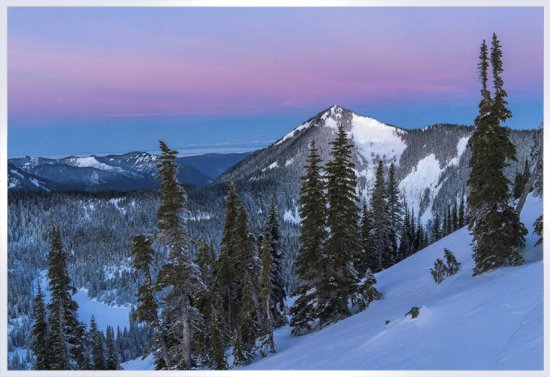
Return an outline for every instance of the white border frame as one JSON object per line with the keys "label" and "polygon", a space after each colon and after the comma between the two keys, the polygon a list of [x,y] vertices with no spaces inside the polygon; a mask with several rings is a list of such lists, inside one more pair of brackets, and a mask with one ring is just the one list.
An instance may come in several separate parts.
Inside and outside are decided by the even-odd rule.
{"label": "white border frame", "polygon": [[[8,122],[7,109],[7,38],[8,8],[13,7],[144,7],[286,7],[455,7],[463,6],[474,7],[544,7],[550,4],[545,0],[451,0],[443,2],[435,0],[290,0],[225,0],[68,0],[0,0],[0,376],[12,377],[35,376],[66,377],[91,376],[105,377],[112,376],[191,376],[200,377],[223,376],[296,376],[322,377],[335,376],[347,377],[372,376],[412,376],[416,377],[465,376],[546,376],[545,371],[423,371],[288,371],[284,370],[266,371],[83,371],[7,371],[7,270],[7,205],[8,201],[7,176],[7,126]],[[550,359],[550,349],[548,341],[550,334],[548,305],[550,301],[549,289],[544,289],[544,359],[545,369]],[[545,8],[544,21],[544,73],[550,72],[550,60],[545,57],[549,51],[550,32],[548,27],[550,19],[549,12]],[[544,132],[544,161],[550,162],[550,132]],[[549,113],[550,103],[546,95],[550,86],[545,74],[544,87],[544,112]],[[544,263],[544,286],[548,288],[549,263]],[[550,242],[550,225],[544,226],[544,238]],[[550,184],[548,178],[544,183],[544,192],[550,192]],[[550,166],[545,163],[545,176],[550,173]],[[549,195],[544,200],[544,207],[548,208],[547,204],[550,199]]]}

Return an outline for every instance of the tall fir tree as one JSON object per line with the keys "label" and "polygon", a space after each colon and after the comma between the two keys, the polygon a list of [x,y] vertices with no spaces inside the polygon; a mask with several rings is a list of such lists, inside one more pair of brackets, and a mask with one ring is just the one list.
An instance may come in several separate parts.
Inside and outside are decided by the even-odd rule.
{"label": "tall fir tree", "polygon": [[32,327],[32,343],[31,348],[34,355],[34,369],[39,370],[49,370],[49,339],[47,317],[44,301],[44,297],[40,285],[38,285],[37,294],[34,299],[33,311],[34,323]]}
{"label": "tall fir tree", "polygon": [[50,356],[49,365],[52,370],[80,369],[78,362],[79,358],[80,338],[78,335],[77,330],[80,325],[77,318],[77,313],[78,305],[71,297],[77,291],[71,284],[67,268],[66,255],[64,251],[59,228],[53,228],[51,235],[51,248],[48,257],[48,267],[49,289],[51,297],[48,307],[49,316],[48,321],[50,325]]}
{"label": "tall fir tree", "polygon": [[517,249],[524,245],[526,230],[510,203],[509,181],[504,174],[504,168],[508,165],[507,160],[515,160],[515,147],[509,137],[509,129],[500,125],[512,115],[507,107],[506,94],[501,75],[503,71],[501,45],[494,33],[493,36],[490,60],[493,76],[494,97],[492,100],[487,86],[489,65],[485,40],[481,47],[479,68],[482,87],[481,91],[482,97],[479,107],[479,114],[476,119],[474,132],[468,142],[471,153],[470,165],[471,171],[468,181],[470,192],[468,203],[470,214],[469,229],[473,236],[473,245],[475,265],[474,275],[499,267],[505,264],[518,265],[523,263],[523,258]]}
{"label": "tall fir tree", "polygon": [[302,183],[299,200],[300,208],[301,226],[300,239],[301,247],[295,265],[296,274],[300,281],[300,285],[293,293],[297,298],[290,310],[292,333],[297,336],[310,331],[318,318],[318,297],[324,274],[324,243],[327,237],[326,226],[326,202],[324,190],[324,184],[321,174],[320,158],[314,142],[312,141],[309,147],[309,153],[306,168],[306,175],[302,177]]}
{"label": "tall fir tree", "polygon": [[452,232],[458,229],[458,205],[455,198],[455,200],[451,211]]}
{"label": "tall fir tree", "polygon": [[[401,232],[400,242],[398,250],[398,258],[396,262],[398,262],[404,259],[412,254],[413,240],[411,235],[413,234],[413,224],[411,221],[411,215],[409,211],[406,202],[404,205],[404,217],[403,226]],[[376,269],[372,269],[373,271]]]}
{"label": "tall fir tree", "polygon": [[273,280],[270,302],[274,326],[279,327],[287,323],[285,304],[286,295],[285,288],[285,281],[282,270],[283,254],[281,246],[278,216],[276,208],[275,198],[272,197],[266,223],[264,228],[263,237],[268,239],[272,257],[271,272],[271,276]]}
{"label": "tall fir tree", "polygon": [[432,237],[433,241],[439,240],[441,237],[441,229],[440,218],[439,214],[436,214],[432,225]]}
{"label": "tall fir tree", "polygon": [[97,323],[94,316],[92,315],[90,323],[90,328],[89,335],[91,346],[93,370],[105,370],[106,368],[105,364],[104,347],[104,342],[103,337],[100,331],[98,330]]}
{"label": "tall fir tree", "polygon": [[197,309],[193,306],[193,302],[204,289],[204,285],[200,278],[200,274],[189,249],[187,235],[184,229],[183,214],[185,207],[185,192],[177,178],[176,151],[170,149],[165,142],[160,141],[161,156],[160,161],[157,165],[158,171],[157,178],[160,182],[160,204],[157,213],[158,242],[168,250],[168,261],[159,271],[157,283],[159,288],[165,290],[162,311],[163,322],[168,335],[172,340],[168,347],[172,367],[178,369],[189,369],[193,367],[192,350],[193,329],[204,328],[203,319]]}
{"label": "tall fir tree", "polygon": [[[154,255],[151,238],[143,233],[134,237],[131,250],[132,258],[132,266],[143,275],[143,280],[138,289],[137,308],[133,314],[136,320],[146,323],[153,331],[151,339],[157,366],[161,364],[167,369],[171,369],[171,362],[168,353],[165,330],[160,321],[158,314],[158,304],[155,295],[155,285],[152,274]],[[162,359],[162,364],[159,360]]]}
{"label": "tall fir tree", "polygon": [[243,277],[244,283],[241,303],[238,320],[239,326],[236,334],[234,348],[234,355],[235,365],[247,365],[253,360],[256,349],[256,341],[259,331],[259,325],[255,318],[255,314],[254,303],[252,297],[252,284],[250,276],[247,274]]}
{"label": "tall fir tree", "polygon": [[107,370],[119,370],[120,366],[118,358],[118,351],[116,347],[114,332],[113,328],[111,326],[107,326],[106,333],[106,349],[107,353],[105,362],[106,361],[105,365]]}
{"label": "tall fir tree", "polygon": [[274,283],[272,276],[273,271],[272,267],[273,261],[272,249],[270,246],[269,238],[265,237],[262,242],[261,249],[261,255],[262,265],[260,277],[260,307],[262,308],[263,316],[261,323],[259,346],[260,351],[263,356],[275,352],[275,347],[273,335],[273,331],[275,320],[273,316],[273,308],[271,301],[273,295]]}
{"label": "tall fir tree", "polygon": [[378,259],[377,268],[373,268],[373,272],[378,272],[391,266],[394,264],[394,243],[392,240],[392,234],[391,219],[387,202],[386,191],[384,179],[384,169],[382,160],[380,160],[377,167],[371,201],[372,224],[371,239],[372,246]]}
{"label": "tall fir tree", "polygon": [[400,195],[397,180],[395,174],[395,169],[393,161],[390,164],[387,182],[387,200],[388,210],[391,227],[390,239],[392,243],[392,249],[393,259],[397,261],[398,243],[401,229],[403,226],[403,210],[401,201],[399,195]]}
{"label": "tall fir tree", "polygon": [[220,254],[216,279],[216,285],[222,299],[224,319],[232,333],[236,329],[239,305],[239,291],[241,286],[240,277],[236,268],[238,253],[236,249],[237,244],[235,228],[237,223],[237,219],[241,205],[240,200],[236,193],[234,183],[231,182],[228,193],[225,199],[225,209],[223,233],[220,249]]}
{"label": "tall fir tree", "polygon": [[367,269],[374,270],[378,268],[378,259],[376,251],[373,247],[371,240],[372,224],[371,213],[366,203],[364,203],[361,214],[360,232],[361,252],[360,257],[356,261],[356,269],[362,277],[367,271]]}
{"label": "tall fir tree", "polygon": [[335,139],[332,143],[331,160],[327,164],[325,168],[327,183],[327,225],[330,230],[325,246],[325,277],[322,283],[319,299],[320,319],[321,327],[347,317],[351,314],[350,307],[359,290],[358,284],[360,277],[354,267],[354,262],[361,253],[361,249],[359,240],[357,199],[356,192],[356,177],[353,163],[351,159],[352,145],[348,142],[346,133],[342,125],[340,125]]}

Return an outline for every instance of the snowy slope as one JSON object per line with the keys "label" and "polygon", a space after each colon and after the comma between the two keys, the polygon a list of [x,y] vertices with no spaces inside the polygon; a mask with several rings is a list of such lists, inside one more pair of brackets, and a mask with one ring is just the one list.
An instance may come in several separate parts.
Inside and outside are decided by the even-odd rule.
{"label": "snowy slope", "polygon": [[[529,197],[522,214],[522,220],[530,230],[525,252],[527,262],[524,266],[503,268],[472,278],[471,239],[466,228],[460,229],[393,267],[376,275],[378,288],[383,294],[383,298],[373,304],[365,311],[315,333],[300,337],[291,337],[288,326],[276,332],[277,353],[250,365],[245,369],[357,369],[384,370],[401,369],[428,370],[447,369],[526,370],[543,369],[543,277],[542,246],[533,247],[537,238],[532,233],[532,224],[542,210],[542,198]],[[462,265],[458,274],[448,278],[439,285],[434,283],[429,270],[436,258],[442,258],[444,247],[450,248]],[[420,316],[413,320],[404,315],[414,306],[420,307]]]}

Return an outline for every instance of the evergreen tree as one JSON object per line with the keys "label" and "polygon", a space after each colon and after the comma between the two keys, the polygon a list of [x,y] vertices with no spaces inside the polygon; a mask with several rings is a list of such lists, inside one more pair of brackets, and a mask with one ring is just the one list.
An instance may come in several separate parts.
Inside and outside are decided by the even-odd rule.
{"label": "evergreen tree", "polygon": [[286,295],[285,290],[285,280],[283,276],[282,265],[283,254],[281,249],[278,216],[275,203],[275,198],[272,196],[268,215],[264,230],[264,236],[269,242],[270,249],[272,254],[271,275],[273,281],[270,302],[274,324],[275,327],[279,327],[287,323],[285,304]]}
{"label": "evergreen tree", "polygon": [[534,233],[538,235],[539,237],[535,245],[536,246],[543,243],[543,215],[541,214],[536,220],[534,224]]}
{"label": "evergreen tree", "polygon": [[355,263],[358,272],[362,277],[368,269],[372,270],[378,268],[378,258],[371,242],[370,235],[372,230],[371,217],[372,216],[368,208],[366,203],[365,203],[362,210],[360,228],[361,252],[360,256]]}
{"label": "evergreen tree", "polygon": [[476,127],[468,143],[471,153],[470,165],[471,171],[468,181],[470,192],[468,203],[470,214],[469,229],[473,235],[473,245],[475,265],[474,274],[478,274],[505,264],[517,265],[523,263],[523,258],[518,251],[519,247],[523,246],[526,229],[520,221],[518,215],[510,205],[509,183],[504,173],[508,159],[515,159],[515,147],[509,138],[509,129],[499,124],[512,116],[508,109],[506,99],[507,95],[503,87],[502,72],[502,55],[500,43],[493,33],[491,53],[494,93],[494,99],[491,100],[487,85],[487,74],[488,64],[486,43],[482,43],[479,66],[482,85],[482,99],[479,106],[479,113],[475,123]]}
{"label": "evergreen tree", "polygon": [[437,215],[435,216],[432,228],[432,237],[433,241],[436,241],[440,239],[441,237],[441,229],[440,218],[439,214],[435,214]]}
{"label": "evergreen tree", "polygon": [[156,178],[160,181],[160,205],[157,212],[158,241],[168,250],[168,262],[163,266],[158,275],[158,288],[164,290],[164,295],[162,315],[167,334],[172,340],[171,344],[167,344],[168,353],[171,357],[171,366],[180,369],[189,369],[193,367],[192,350],[193,329],[204,328],[200,314],[197,309],[193,306],[193,302],[204,289],[197,266],[193,261],[189,247],[182,217],[185,207],[185,191],[177,179],[176,151],[169,149],[165,142],[160,141],[161,156],[158,165],[158,173]]}
{"label": "evergreen tree", "polygon": [[260,285],[261,289],[260,296],[260,302],[263,313],[259,344],[260,351],[264,356],[275,351],[275,346],[273,336],[274,319],[271,301],[274,285],[272,277],[272,266],[273,262],[272,253],[272,249],[270,246],[269,240],[266,236],[261,244],[262,266],[260,280]]}
{"label": "evergreen tree", "polygon": [[107,353],[106,362],[105,366],[107,370],[116,370],[120,369],[119,361],[118,359],[114,335],[114,331],[112,327],[108,326],[106,330],[106,347]]}
{"label": "evergreen tree", "polygon": [[204,319],[204,327],[200,331],[196,331],[193,341],[193,351],[194,357],[201,365],[212,365],[213,361],[212,332],[216,330],[212,328],[212,302],[218,298],[213,297],[218,293],[215,286],[216,264],[215,250],[212,244],[208,245],[203,239],[200,239],[196,257],[196,262],[199,268],[201,280],[204,282],[206,288],[199,296],[196,301],[195,305]]}
{"label": "evergreen tree", "polygon": [[405,214],[403,226],[401,234],[400,241],[398,257],[399,259],[396,261],[400,261],[411,255],[413,251],[413,240],[412,236],[414,231],[413,230],[414,227],[411,221],[411,215],[405,202]]}
{"label": "evergreen tree", "polygon": [[398,238],[400,234],[399,232],[403,225],[403,210],[399,195],[398,183],[395,176],[395,170],[394,163],[391,161],[387,183],[387,201],[389,217],[391,229],[390,239],[392,243],[392,245],[394,260],[397,260],[397,250]]}
{"label": "evergreen tree", "polygon": [[37,295],[35,296],[33,309],[34,323],[32,329],[32,343],[31,348],[35,357],[34,364],[34,369],[39,370],[49,370],[49,350],[48,327],[46,316],[46,311],[44,301],[44,297],[40,285],[38,285]]}
{"label": "evergreen tree", "polygon": [[161,359],[164,366],[170,370],[171,363],[168,354],[165,331],[160,322],[158,314],[158,304],[155,295],[155,282],[153,281],[152,272],[154,256],[154,252],[152,248],[152,239],[143,233],[134,237],[131,251],[133,268],[142,273],[144,280],[138,289],[137,307],[134,313],[134,319],[146,323],[153,331],[153,335],[151,341],[154,346],[154,355],[157,360],[156,364],[159,365],[159,359]]}
{"label": "evergreen tree", "polygon": [[447,276],[451,276],[457,273],[458,272],[460,268],[460,264],[456,259],[454,255],[449,249],[445,248],[444,249],[444,256],[446,264],[446,272]]}
{"label": "evergreen tree", "polygon": [[458,228],[458,206],[455,198],[454,206],[453,204],[451,215],[452,231],[456,231]]}
{"label": "evergreen tree", "polygon": [[446,229],[446,235],[447,235],[453,232],[453,221],[452,217],[451,208],[450,206],[447,206],[446,221],[447,226]]}
{"label": "evergreen tree", "polygon": [[104,346],[103,337],[101,333],[98,329],[96,321],[94,316],[92,314],[90,325],[89,337],[91,341],[92,357],[93,365],[93,369],[98,370],[106,370],[105,363],[104,350]]}
{"label": "evergreen tree", "polygon": [[318,296],[324,273],[324,255],[323,246],[327,235],[325,227],[326,221],[326,204],[323,181],[320,172],[320,159],[313,140],[310,145],[306,169],[306,174],[302,179],[299,202],[300,206],[301,228],[300,238],[301,246],[295,265],[296,274],[301,283],[292,296],[298,296],[290,310],[292,333],[296,335],[300,335],[310,330],[318,317]]}
{"label": "evergreen tree", "polygon": [[438,258],[434,264],[434,267],[430,269],[430,271],[434,280],[437,284],[440,284],[444,279],[446,275],[446,267],[444,263],[441,259]]}
{"label": "evergreen tree", "polygon": [[[220,310],[222,306],[212,303],[210,313],[210,321],[209,330],[211,346],[212,347],[211,351],[212,355],[213,367],[218,370],[223,370],[228,369],[225,353],[226,335],[226,330]],[[214,302],[221,304],[219,297]]]}
{"label": "evergreen tree", "polygon": [[48,268],[49,288],[51,295],[51,299],[48,307],[49,315],[48,322],[50,325],[50,356],[49,365],[52,370],[80,369],[77,361],[80,355],[78,354],[80,338],[77,333],[77,329],[79,325],[77,318],[77,313],[78,305],[71,297],[77,290],[71,285],[66,262],[66,255],[64,251],[59,228],[53,228],[52,234],[51,248],[48,257]]}
{"label": "evergreen tree", "polygon": [[235,345],[234,346],[235,365],[247,365],[254,359],[256,340],[258,336],[258,324],[254,317],[255,310],[252,298],[252,285],[250,277],[247,273],[244,277],[244,283],[242,295],[242,301],[239,313],[239,328],[237,332]]}
{"label": "evergreen tree", "polygon": [[237,223],[237,219],[241,205],[235,190],[234,182],[231,182],[228,193],[225,199],[225,212],[223,234],[220,248],[219,269],[216,275],[216,284],[221,296],[223,304],[224,320],[228,325],[230,331],[234,332],[237,326],[237,321],[239,302],[238,302],[241,285],[240,279],[242,275],[239,275],[236,266],[238,253],[236,249],[237,245],[235,228]]}
{"label": "evergreen tree", "polygon": [[378,264],[372,271],[378,272],[393,265],[394,262],[393,257],[394,244],[392,240],[392,231],[390,215],[385,192],[384,173],[382,160],[380,160],[377,168],[371,202],[372,223],[371,240],[372,246],[378,258]]}
{"label": "evergreen tree", "polygon": [[381,293],[375,288],[376,280],[373,274],[369,268],[365,274],[364,281],[361,287],[362,294],[365,299],[365,305],[368,306],[372,301],[377,300],[381,298]]}
{"label": "evergreen tree", "polygon": [[357,202],[356,191],[356,178],[351,156],[352,147],[348,142],[346,133],[340,124],[336,138],[332,143],[332,159],[325,168],[327,180],[327,226],[331,229],[325,245],[325,278],[322,283],[322,291],[320,295],[320,323],[321,327],[347,317],[351,314],[349,307],[351,301],[356,295],[358,291],[359,276],[353,265],[361,251],[359,242]]}

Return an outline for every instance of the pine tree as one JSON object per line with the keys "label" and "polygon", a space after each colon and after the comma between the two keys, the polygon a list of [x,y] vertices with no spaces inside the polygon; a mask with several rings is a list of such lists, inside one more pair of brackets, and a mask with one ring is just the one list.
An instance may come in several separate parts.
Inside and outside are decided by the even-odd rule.
{"label": "pine tree", "polygon": [[117,354],[118,352],[116,349],[114,334],[114,329],[109,325],[106,330],[106,351],[107,349],[106,366],[105,364],[107,370],[116,370],[120,369],[120,366]]}
{"label": "pine tree", "polygon": [[286,295],[285,288],[285,280],[283,276],[282,265],[283,254],[281,249],[278,216],[275,203],[275,198],[272,197],[263,236],[269,241],[270,248],[272,255],[272,267],[271,276],[273,280],[272,284],[273,288],[271,294],[270,302],[274,324],[275,327],[279,327],[287,323],[285,304]]}
{"label": "pine tree", "polygon": [[447,276],[451,276],[455,274],[459,271],[460,267],[460,263],[456,260],[456,258],[452,252],[448,249],[444,247],[444,256],[446,264],[446,272]]}
{"label": "pine tree", "polygon": [[254,317],[255,310],[252,298],[252,284],[250,276],[247,273],[244,277],[244,283],[242,295],[242,300],[238,318],[239,328],[237,332],[235,345],[234,346],[235,365],[247,365],[254,359],[256,340],[258,336],[258,324]]}
{"label": "pine tree", "polygon": [[447,228],[446,232],[447,234],[451,234],[453,231],[453,216],[451,213],[451,207],[449,206],[447,206],[447,216],[446,214],[447,220]]}
{"label": "pine tree", "polygon": [[372,231],[371,217],[372,215],[369,210],[366,203],[365,203],[362,210],[360,228],[361,250],[360,257],[355,261],[356,268],[360,276],[364,275],[368,269],[372,270],[378,268],[378,258],[376,252],[372,246],[370,235]]}
{"label": "pine tree", "polygon": [[237,262],[236,237],[235,229],[239,212],[241,206],[240,201],[235,191],[235,187],[233,182],[231,182],[228,193],[225,199],[225,212],[223,234],[220,247],[219,268],[216,277],[216,284],[223,302],[224,321],[228,324],[229,330],[232,332],[236,329],[239,304],[239,291],[241,286],[240,279],[242,275],[239,276],[236,266]]}
{"label": "pine tree", "polygon": [[301,246],[295,265],[296,274],[301,283],[292,296],[298,296],[290,310],[292,333],[296,335],[300,335],[311,330],[313,324],[318,318],[318,295],[324,274],[324,255],[323,246],[327,235],[325,227],[326,221],[326,204],[323,181],[320,172],[320,159],[313,140],[310,145],[306,169],[306,174],[302,179],[299,202],[300,206],[301,228],[300,238]]}
{"label": "pine tree", "polygon": [[534,224],[534,233],[538,235],[539,237],[535,245],[536,246],[543,243],[543,215],[541,214],[536,220]]}
{"label": "pine tree", "polygon": [[91,343],[92,357],[93,365],[93,369],[98,370],[106,370],[105,363],[103,337],[101,333],[98,329],[96,321],[94,316],[92,315],[90,323],[90,327],[89,336]]}
{"label": "pine tree", "polygon": [[393,254],[393,249],[394,245],[391,238],[392,236],[391,221],[385,192],[384,173],[382,160],[380,160],[377,168],[371,202],[372,223],[371,240],[372,246],[378,258],[378,264],[372,271],[377,272],[394,265]]}
{"label": "pine tree", "polygon": [[[253,236],[249,231],[248,224],[248,214],[243,205],[239,209],[235,231],[236,248],[237,253],[235,266],[237,270],[237,276],[249,276],[251,285],[250,290],[250,294],[253,304],[253,306],[258,322],[261,317],[259,298],[259,292],[258,279],[261,263],[256,253]],[[239,278],[239,292],[243,292],[243,282]],[[237,302],[242,302],[242,296],[238,298]]]}
{"label": "pine tree", "polygon": [[79,369],[80,367],[77,362],[79,358],[78,350],[80,338],[78,337],[77,330],[79,323],[77,319],[77,314],[78,304],[72,299],[72,295],[77,291],[71,285],[66,262],[66,255],[64,251],[59,228],[53,228],[52,234],[51,248],[48,257],[48,268],[49,288],[51,295],[51,299],[48,307],[49,315],[48,322],[50,325],[50,356],[49,365],[52,370]]}
{"label": "pine tree", "polygon": [[437,284],[440,284],[444,279],[446,275],[446,267],[444,263],[441,259],[438,258],[434,264],[434,267],[430,269],[430,271],[434,280]]}
{"label": "pine tree", "polygon": [[193,340],[193,351],[194,357],[201,365],[212,365],[213,361],[212,338],[211,338],[213,330],[211,326],[212,312],[212,301],[216,299],[212,296],[217,293],[215,285],[216,263],[215,251],[212,244],[209,245],[201,238],[198,243],[199,244],[196,256],[196,260],[200,273],[200,278],[204,283],[206,288],[197,298],[195,305],[204,319],[204,328],[195,332]]}
{"label": "pine tree", "polygon": [[216,370],[223,370],[228,369],[227,361],[225,355],[226,333],[227,331],[220,311],[221,307],[221,299],[214,294],[213,297],[218,297],[211,302],[210,319],[210,323],[209,328],[213,366]]}
{"label": "pine tree", "polygon": [[388,209],[391,231],[390,238],[392,245],[394,260],[397,260],[397,251],[398,239],[400,234],[399,232],[403,225],[403,210],[399,195],[398,183],[395,176],[395,170],[394,163],[391,161],[387,183],[387,201]]}
{"label": "pine tree", "polygon": [[132,244],[132,264],[133,268],[142,273],[144,280],[138,289],[137,307],[134,313],[134,319],[146,323],[153,331],[151,342],[156,346],[152,348],[159,351],[154,352],[158,364],[161,357],[164,366],[169,370],[171,363],[168,354],[165,331],[160,322],[158,314],[158,304],[155,295],[155,284],[153,280],[152,273],[154,255],[151,238],[144,234],[141,234],[134,237]]}
{"label": "pine tree", "polygon": [[479,106],[479,113],[475,123],[476,127],[468,143],[471,153],[470,165],[471,171],[468,181],[470,192],[468,203],[470,214],[469,229],[473,235],[473,245],[475,265],[474,274],[479,274],[491,269],[497,268],[507,263],[514,265],[523,264],[523,258],[518,251],[519,247],[523,246],[526,229],[520,221],[518,215],[510,205],[509,183],[504,173],[508,158],[515,161],[515,147],[509,138],[509,128],[501,127],[500,123],[511,117],[511,112],[507,109],[506,94],[501,76],[503,71],[501,46],[494,33],[490,57],[492,68],[494,92],[494,99],[491,100],[487,85],[487,71],[488,67],[487,48],[484,41],[482,45],[479,65],[482,84],[482,99]]}
{"label": "pine tree", "polygon": [[356,178],[351,156],[352,147],[348,142],[346,133],[340,124],[336,138],[332,143],[332,159],[325,168],[327,180],[327,226],[331,229],[325,245],[325,274],[320,294],[320,323],[321,327],[347,317],[351,315],[349,307],[351,301],[356,295],[358,291],[359,276],[353,265],[354,261],[361,252],[359,240],[357,200],[356,191]]}
{"label": "pine tree", "polygon": [[185,207],[185,191],[177,179],[176,151],[170,150],[164,141],[160,141],[161,156],[158,165],[158,173],[156,178],[160,181],[160,205],[157,212],[158,241],[168,250],[168,262],[163,266],[158,275],[158,287],[166,292],[164,296],[162,315],[164,325],[167,330],[167,336],[173,339],[172,344],[168,345],[168,353],[173,361],[171,365],[178,369],[189,369],[193,366],[192,351],[193,328],[203,328],[202,319],[197,309],[193,306],[193,302],[204,288],[197,266],[193,261],[189,247],[182,217]]}
{"label": "pine tree", "polygon": [[453,232],[457,230],[458,228],[458,206],[455,198],[454,206],[453,204],[451,215],[452,230]]}
{"label": "pine tree", "polygon": [[365,299],[365,305],[368,306],[372,301],[377,300],[381,298],[381,293],[375,288],[376,280],[373,274],[369,268],[365,274],[364,281],[361,287],[362,294]]}
{"label": "pine tree", "polygon": [[433,241],[436,241],[440,239],[441,237],[441,229],[440,218],[439,214],[436,214],[432,227],[432,237]]}
{"label": "pine tree", "polygon": [[405,213],[403,227],[401,233],[398,256],[398,260],[396,262],[400,261],[411,255],[412,253],[413,240],[411,236],[413,233],[413,225],[411,222],[411,216],[407,206],[405,202],[404,209]]}
{"label": "pine tree", "polygon": [[44,297],[40,285],[38,285],[38,290],[34,300],[33,310],[34,322],[32,329],[32,344],[31,348],[35,357],[34,364],[34,369],[39,370],[49,370],[49,345],[48,326],[46,316],[46,311],[44,301]]}
{"label": "pine tree", "polygon": [[263,356],[275,352],[275,346],[273,336],[273,329],[275,321],[273,314],[273,307],[271,303],[271,300],[274,287],[274,279],[272,279],[272,263],[273,265],[272,249],[268,238],[264,237],[261,247],[261,254],[262,266],[260,278],[260,286],[261,290],[260,295],[260,306],[263,312],[259,343],[259,349]]}

